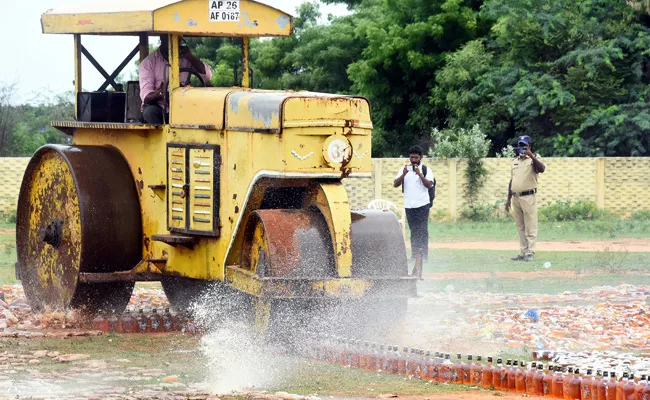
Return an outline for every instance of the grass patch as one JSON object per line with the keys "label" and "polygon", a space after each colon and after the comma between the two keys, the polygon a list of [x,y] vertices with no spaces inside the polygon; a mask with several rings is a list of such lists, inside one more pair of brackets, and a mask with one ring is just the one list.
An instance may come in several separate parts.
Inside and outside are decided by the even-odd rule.
{"label": "grass patch", "polygon": [[0,218],[0,229],[15,229],[15,223],[3,218]]}
{"label": "grass patch", "polygon": [[[424,265],[424,273],[479,272],[488,273],[486,278],[473,278],[433,280],[420,282],[420,292],[440,292],[452,285],[455,291],[482,291],[496,293],[546,293],[551,294],[590,288],[595,286],[629,284],[641,285],[650,283],[650,277],[640,274],[650,272],[650,262],[647,253],[615,252],[604,251],[600,252],[544,252],[538,253],[534,262],[515,262],[510,260],[514,253],[509,251],[471,250],[440,250],[431,250],[429,263]],[[523,273],[521,277],[497,277],[496,272],[518,272]],[[535,275],[533,280],[524,274],[533,271],[549,271],[549,277]],[[550,275],[555,271],[569,271],[568,275],[559,277]],[[545,262],[550,262],[551,266],[548,270],[542,267]]]}
{"label": "grass patch", "polygon": [[[57,351],[62,354],[73,353],[89,354],[91,360],[105,360],[113,370],[137,367],[148,369],[161,369],[164,375],[177,375],[184,384],[198,383],[208,378],[209,371],[205,368],[207,360],[199,350],[200,339],[196,337],[175,335],[158,336],[146,335],[103,335],[105,336],[59,340],[54,339],[34,340],[8,339],[0,341],[0,351],[16,354],[28,354],[32,351],[40,350]],[[308,394],[371,397],[387,393],[396,393],[408,395],[441,394],[468,390],[468,386],[433,384],[388,374],[369,372],[292,356],[277,356],[272,364],[278,377],[273,384],[255,389],[272,392],[281,391],[304,395]],[[51,359],[43,359],[41,364],[28,366],[30,370],[71,374],[86,362],[60,363]],[[143,377],[142,380],[129,381],[129,386],[160,384],[159,377]],[[29,376],[21,372],[13,377],[28,380]],[[117,363],[117,359],[127,359],[132,362],[124,364]],[[233,400],[240,396],[227,396]],[[134,371],[132,376],[137,376],[138,372]]]}
{"label": "grass patch", "polygon": [[[611,273],[638,270],[650,271],[650,260],[647,253],[629,252],[612,252],[608,251],[592,252],[538,252],[534,262],[515,262],[510,259],[516,255],[517,251],[430,249],[429,262],[423,266],[424,272],[463,272],[534,271],[545,270],[541,267],[548,261],[552,264],[548,271],[561,270],[569,270],[577,273],[590,272]],[[629,275],[627,279],[632,279]]]}
{"label": "grass patch", "polygon": [[[89,355],[91,360],[105,360],[108,364],[120,369],[135,367],[150,369],[161,369],[165,375],[177,375],[183,378],[188,378],[190,382],[199,381],[205,377],[205,361],[198,349],[199,338],[193,336],[171,335],[160,336],[152,335],[123,335],[109,334],[104,336],[66,339],[50,339],[30,340],[8,339],[0,341],[0,353],[5,351],[16,354],[28,354],[32,351],[42,350],[56,351],[62,354],[76,353]],[[41,364],[28,366],[29,368],[46,372],[55,371],[65,373],[66,369],[79,367],[82,362],[60,363],[53,359],[43,359]],[[126,364],[116,363],[120,359],[127,359],[132,362]]]}
{"label": "grass patch", "polygon": [[420,380],[407,378],[388,374],[372,372],[303,359],[291,359],[283,361],[283,364],[293,364],[291,373],[283,374],[276,384],[264,389],[270,392],[281,391],[303,395],[315,394],[320,395],[350,396],[357,397],[375,397],[381,394],[394,393],[406,396],[411,395],[442,394],[468,390],[469,386],[455,385],[432,384]]}
{"label": "grass patch", "polygon": [[503,278],[491,277],[483,279],[452,279],[423,281],[419,283],[419,293],[438,293],[447,289],[451,284],[455,291],[472,291],[496,293],[527,293],[556,294],[568,291],[575,291],[600,286],[628,284],[641,285],[650,285],[650,276],[624,276],[613,274],[611,275],[583,276],[579,275],[570,278],[562,277],[537,277],[533,280],[524,278]]}
{"label": "grass patch", "polygon": [[16,283],[14,267],[16,262],[16,258],[15,235],[11,234],[0,234],[0,285],[8,284],[12,284]]}
{"label": "grass patch", "polygon": [[[597,240],[609,240],[615,238],[650,238],[650,220],[636,219],[631,220],[611,219],[588,221],[538,222],[538,240],[543,241]],[[514,221],[508,220],[504,221],[482,222],[429,222],[430,241],[435,242],[476,241],[518,241],[518,235]]]}

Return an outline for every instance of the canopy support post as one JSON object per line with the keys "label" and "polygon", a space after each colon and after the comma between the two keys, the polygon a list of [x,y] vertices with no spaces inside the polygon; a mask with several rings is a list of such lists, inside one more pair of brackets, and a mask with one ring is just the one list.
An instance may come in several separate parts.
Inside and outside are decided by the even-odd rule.
{"label": "canopy support post", "polygon": [[[81,50],[82,46],[81,41],[81,34],[74,34],[74,44],[75,62],[74,60],[75,68],[75,77],[74,81],[75,91],[75,104],[77,100],[78,93],[82,91],[82,56]],[[75,107],[75,119],[77,119],[77,107]]]}
{"label": "canopy support post", "polygon": [[250,41],[249,37],[243,37],[242,50],[242,87],[250,88],[251,84],[250,75],[250,66],[249,62],[250,54]]}
{"label": "canopy support post", "polygon": [[[170,108],[170,112],[171,114],[171,100],[172,94],[174,90],[180,87],[180,35],[174,34],[170,34],[168,42],[169,42],[169,61],[170,66],[169,71],[169,86],[167,103]],[[170,122],[172,117],[170,114]]]}
{"label": "canopy support post", "polygon": [[139,38],[140,63],[141,62],[149,55],[149,38],[147,33],[140,33]]}

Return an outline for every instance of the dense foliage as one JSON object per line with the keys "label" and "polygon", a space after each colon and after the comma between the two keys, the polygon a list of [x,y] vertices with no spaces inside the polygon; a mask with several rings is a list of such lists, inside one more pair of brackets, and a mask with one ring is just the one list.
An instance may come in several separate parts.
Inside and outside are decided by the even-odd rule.
{"label": "dense foliage", "polygon": [[[259,41],[252,45],[257,88],[308,90],[364,95],[372,101],[375,127],[374,154],[384,156],[404,154],[407,148],[415,143],[428,147],[432,146],[431,128],[469,129],[478,124],[492,142],[492,156],[508,145],[515,136],[525,134],[533,136],[537,151],[547,156],[637,156],[650,154],[650,114],[647,110],[649,72],[650,30],[646,12],[625,0],[326,0],[325,3],[342,3],[348,6],[350,15],[330,18],[319,25],[319,9],[317,3],[305,3],[297,10],[296,37]],[[228,60],[230,72],[237,61],[235,57]]]}
{"label": "dense foliage", "polygon": [[56,120],[70,120],[74,118],[74,109],[72,101],[73,96],[66,94],[49,96],[43,92],[37,104],[14,105],[12,101],[14,90],[14,85],[0,87],[0,156],[31,156],[40,146],[50,143],[70,143],[70,137],[51,127],[50,122]]}
{"label": "dense foliage", "polygon": [[[434,139],[431,135],[433,129],[471,130],[477,124],[492,143],[490,155],[497,153],[520,134],[532,135],[537,152],[547,156],[650,156],[650,114],[648,110],[650,74],[650,18],[641,4],[626,0],[322,0],[348,5],[349,15],[322,17],[318,2],[304,2],[296,11],[295,35],[291,37],[255,40],[250,44],[255,88],[305,90],[366,96],[372,101],[374,129],[374,156],[401,156],[414,143],[431,149]],[[54,110],[52,103],[31,108],[5,107],[0,95],[0,155],[23,154],[30,151],[37,142],[61,140],[39,122]],[[208,62],[215,71],[212,84],[229,87],[241,79],[241,47],[237,38],[188,39],[197,55]],[[13,134],[21,144],[10,144]],[[18,125],[14,111],[21,111]]]}

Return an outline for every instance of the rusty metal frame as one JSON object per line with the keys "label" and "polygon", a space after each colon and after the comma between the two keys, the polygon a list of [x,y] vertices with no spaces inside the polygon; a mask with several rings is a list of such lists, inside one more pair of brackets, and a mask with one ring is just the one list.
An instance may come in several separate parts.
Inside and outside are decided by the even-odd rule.
{"label": "rusty metal frame", "polygon": [[248,37],[243,37],[242,44],[242,87],[247,88],[251,88],[250,64],[250,41]]}
{"label": "rusty metal frame", "polygon": [[143,281],[159,281],[163,275],[162,271],[156,265],[164,265],[167,263],[167,259],[143,259],[133,268],[127,271],[123,271],[102,273],[96,273],[80,272],[78,276],[79,282],[86,283],[128,282]]}
{"label": "rusty metal frame", "polygon": [[115,78],[119,75],[126,66],[133,58],[136,54],[140,53],[140,44],[136,45],[136,46],[115,70],[109,75],[103,67],[99,63],[81,43],[80,45],[80,51],[89,61],[96,69],[105,79],[105,81],[100,87],[97,91],[104,91],[109,85],[112,86],[115,91],[119,91],[120,89],[119,85],[115,82]]}
{"label": "rusty metal frame", "polygon": [[140,131],[156,130],[161,129],[161,125],[130,123],[113,123],[93,122],[71,121],[52,121],[50,125],[68,136],[72,136],[78,128],[86,129],[113,130]]}
{"label": "rusty metal frame", "polygon": [[233,288],[256,297],[268,299],[290,299],[297,298],[308,299],[375,298],[380,299],[403,298],[410,298],[417,297],[417,282],[419,278],[414,276],[398,277],[364,277],[363,279],[337,278],[328,279],[318,278],[277,278],[259,277],[254,272],[248,271],[237,266],[226,266],[226,281]]}
{"label": "rusty metal frame", "polygon": [[[233,91],[228,94],[224,102],[224,129],[230,131],[263,133],[282,134],[284,128],[284,111],[286,103],[290,100],[299,99],[306,99],[319,98],[314,96],[294,95],[288,95],[280,102],[278,115],[279,121],[279,128],[260,128],[246,127],[228,126],[228,112],[226,112],[229,102],[230,96],[239,92]],[[338,95],[327,98],[331,100],[336,99],[358,99],[363,100],[368,104],[370,117],[372,121],[372,109],[370,106],[370,102],[367,97],[361,96],[355,96]],[[352,128],[355,125],[346,121],[343,126]],[[250,93],[255,93],[254,91]]]}

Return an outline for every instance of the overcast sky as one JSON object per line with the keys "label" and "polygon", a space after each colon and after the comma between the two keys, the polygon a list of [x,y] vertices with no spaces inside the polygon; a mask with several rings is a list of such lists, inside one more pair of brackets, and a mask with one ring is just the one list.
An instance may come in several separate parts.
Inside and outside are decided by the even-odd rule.
{"label": "overcast sky", "polygon": [[[40,17],[46,10],[84,3],[97,0],[0,0],[0,48],[3,53],[0,64],[0,84],[17,83],[17,92],[15,102],[34,101],[43,91],[57,93],[74,89],[73,83],[74,75],[73,42],[72,35],[45,35],[41,33]],[[96,37],[84,36],[82,40],[85,46],[89,51],[110,74],[138,42],[134,37]],[[83,65],[83,88],[95,90],[105,81],[86,60]],[[261,1],[295,16],[295,9],[305,0],[263,0]],[[339,5],[335,6],[321,4],[321,11],[324,17],[329,13],[340,15],[346,13],[346,7]]]}

